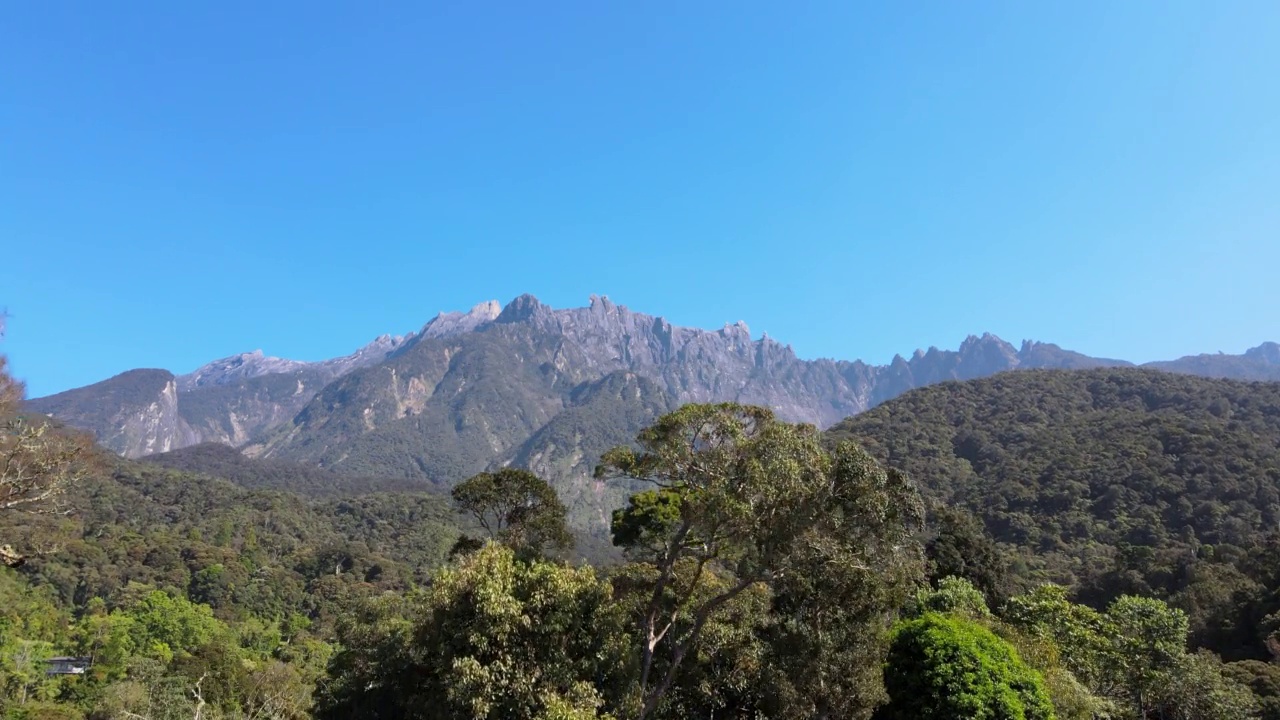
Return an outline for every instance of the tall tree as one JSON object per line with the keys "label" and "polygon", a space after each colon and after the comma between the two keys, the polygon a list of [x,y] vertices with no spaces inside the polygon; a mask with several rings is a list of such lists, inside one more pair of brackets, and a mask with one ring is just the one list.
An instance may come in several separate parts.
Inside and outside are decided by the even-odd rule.
{"label": "tall tree", "polygon": [[[61,508],[59,502],[69,486],[88,471],[92,445],[83,435],[55,428],[46,420],[29,418],[23,411],[24,385],[8,373],[6,357],[0,355],[0,511],[38,513],[56,512]],[[13,567],[23,564],[25,556],[6,543],[0,547],[0,563]]]}
{"label": "tall tree", "polygon": [[[801,656],[813,659],[827,632],[841,625],[827,610],[858,599],[872,607],[858,607],[863,619],[885,618],[896,593],[883,591],[886,586],[906,585],[920,577],[921,552],[912,539],[922,523],[922,504],[914,488],[902,475],[881,470],[867,454],[847,443],[828,453],[814,427],[780,422],[765,408],[732,404],[694,404],[661,417],[638,435],[639,451],[623,446],[607,452],[597,470],[597,478],[622,477],[649,483],[654,489],[635,495],[628,507],[614,513],[614,541],[653,569],[638,616],[639,669],[636,717],[648,717],[660,706],[714,616],[747,591],[757,587],[774,593],[782,617],[792,624],[786,639],[793,651],[783,653],[791,662]],[[840,674],[795,672],[790,667],[781,673],[795,681],[809,676],[807,715],[822,716],[839,692]]]}
{"label": "tall tree", "polygon": [[[573,537],[566,524],[566,509],[549,484],[527,469],[504,468],[492,473],[480,473],[454,487],[452,497],[458,510],[474,519],[490,538],[506,544],[521,553],[541,554],[550,551],[567,549],[573,544]],[[482,544],[464,536],[456,547],[476,549]]]}

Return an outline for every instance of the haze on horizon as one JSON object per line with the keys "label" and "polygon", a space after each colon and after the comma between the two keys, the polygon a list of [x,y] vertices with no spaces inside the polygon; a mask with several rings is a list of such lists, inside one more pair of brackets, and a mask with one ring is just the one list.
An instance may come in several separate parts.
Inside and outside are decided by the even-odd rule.
{"label": "haze on horizon", "polygon": [[590,5],[424,8],[408,2],[349,9],[230,2],[207,7],[76,3],[15,8],[0,31],[5,138],[0,154],[0,305],[12,313],[2,350],[36,396],[85,385],[137,366],[187,371],[213,359],[256,349],[290,359],[315,360],[347,354],[379,334],[415,331],[437,313],[530,293],[553,307],[581,307],[592,293],[676,324],[713,329],[740,320],[811,357],[877,362],[989,331],[1014,343],[1030,337],[1091,355],[1141,362],[1219,350],[1234,353],[1280,336],[1279,286],[1280,94],[1280,7],[1272,3],[1159,3],[894,7],[829,2],[798,9],[762,3],[611,7]]}

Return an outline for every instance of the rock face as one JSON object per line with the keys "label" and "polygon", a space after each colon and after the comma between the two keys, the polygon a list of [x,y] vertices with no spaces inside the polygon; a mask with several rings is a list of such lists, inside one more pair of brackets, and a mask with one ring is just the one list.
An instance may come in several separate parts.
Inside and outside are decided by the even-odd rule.
{"label": "rock face", "polygon": [[1121,364],[1068,352],[1049,344],[1025,343],[1020,350],[992,335],[968,338],[957,352],[932,349],[886,365],[798,359],[790,348],[766,337],[753,339],[745,323],[730,324],[717,331],[683,328],[593,296],[588,307],[556,310],[525,294],[498,311],[495,304],[483,304],[466,315],[443,315],[435,321],[450,332],[432,334],[432,324],[383,363],[358,369],[325,386],[297,415],[245,448],[252,455],[301,461],[363,475],[422,477],[449,483],[488,467],[509,463],[533,468],[556,480],[568,503],[599,510],[590,497],[605,492],[592,484],[588,476],[601,450],[632,438],[637,430],[661,412],[688,402],[733,401],[771,406],[783,418],[825,427],[917,386],[953,379],[968,379],[1024,367],[1082,368]]}
{"label": "rock face", "polygon": [[178,412],[178,386],[175,377],[166,370],[140,369],[126,372],[96,384],[31,401],[30,407],[39,412],[55,416],[71,425],[93,431],[100,443],[127,457],[134,458],[167,451],[192,443],[194,434]]}
{"label": "rock face", "polygon": [[413,335],[399,336],[382,335],[369,344],[350,355],[319,362],[305,362],[265,356],[261,349],[213,361],[190,373],[177,377],[178,389],[182,392],[189,392],[201,388],[230,385],[266,375],[281,374],[305,373],[323,382],[327,382],[356,368],[380,362],[406,343]]}
{"label": "rock face", "polygon": [[[754,338],[741,321],[713,331],[680,327],[593,295],[587,308],[554,309],[525,294],[503,307],[490,300],[464,313],[442,313],[413,335],[382,337],[351,355],[317,363],[282,360],[256,352],[225,358],[179,378],[159,369],[134,371],[91,386],[32,401],[34,408],[96,432],[102,443],[122,454],[137,456],[211,441],[236,446],[249,455],[305,462],[355,475],[428,480],[448,485],[481,470],[508,464],[531,467],[553,479],[580,522],[598,525],[617,494],[589,479],[600,451],[627,441],[654,416],[687,402],[732,401],[770,406],[783,418],[827,427],[922,385],[983,377],[1009,370],[1038,368],[1081,369],[1127,365],[1121,361],[1088,357],[1047,343],[1025,342],[1018,348],[990,334],[968,337],[956,351],[930,348],[881,366],[845,361],[797,359],[791,348],[767,337]],[[1268,343],[1241,356],[1200,356],[1156,365],[1164,369],[1256,379],[1280,379],[1280,346]]]}
{"label": "rock face", "polygon": [[265,356],[260,350],[216,360],[186,375],[176,376],[166,370],[133,370],[96,384],[29,401],[28,407],[94,433],[99,443],[124,456],[134,458],[211,441],[239,447],[273,427],[289,420],[329,382],[355,369],[383,361],[414,336],[382,336],[349,356],[311,363]]}

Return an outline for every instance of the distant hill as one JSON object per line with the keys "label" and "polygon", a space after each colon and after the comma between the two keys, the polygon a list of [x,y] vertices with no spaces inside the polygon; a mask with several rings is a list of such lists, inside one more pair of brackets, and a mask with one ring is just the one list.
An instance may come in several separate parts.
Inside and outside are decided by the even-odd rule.
{"label": "distant hill", "polygon": [[1102,601],[1105,595],[1128,591],[1172,597],[1197,618],[1230,601],[1233,592],[1250,588],[1237,568],[1248,551],[1262,546],[1280,526],[1280,384],[1210,379],[1139,369],[1106,369],[1089,371],[1008,373],[976,381],[947,383],[916,390],[832,427],[828,437],[854,439],[883,461],[908,472],[934,499],[964,508],[982,519],[988,531],[1014,554],[1016,573],[1025,580],[1048,579],[1078,586],[1086,598]]}

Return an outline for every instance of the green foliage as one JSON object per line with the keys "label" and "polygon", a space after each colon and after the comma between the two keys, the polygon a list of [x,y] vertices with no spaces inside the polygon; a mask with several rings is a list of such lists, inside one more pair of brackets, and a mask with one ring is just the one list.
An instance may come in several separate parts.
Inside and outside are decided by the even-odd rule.
{"label": "green foliage", "polygon": [[917,619],[906,621],[895,629],[886,665],[885,684],[891,701],[876,715],[879,720],[917,720],[922,717],[944,720],[1050,720],[1056,716],[1039,674],[1024,664],[1010,645],[979,624],[962,619],[929,613]]}
{"label": "green foliage", "polygon": [[1259,717],[1260,704],[1248,686],[1225,672],[1221,660],[1210,652],[1203,651],[1187,655],[1181,659],[1172,679],[1168,682],[1156,703],[1158,716],[1170,720],[1245,720]]}
{"label": "green foliage", "polygon": [[1107,676],[1103,657],[1110,648],[1105,634],[1107,626],[1104,616],[1091,608],[1070,602],[1066,588],[1046,583],[1026,594],[1012,598],[1004,610],[1003,619],[1015,627],[1033,636],[1052,642],[1060,652],[1064,664],[1073,675],[1092,687],[1101,687],[1114,679]]}
{"label": "green foliage", "polygon": [[1280,664],[1250,660],[1226,664],[1222,669],[1223,674],[1250,689],[1259,704],[1260,720],[1280,720]]}
{"label": "green foliage", "polygon": [[[961,507],[981,519],[987,531],[1008,549],[1016,582],[1024,586],[1050,581],[1077,589],[1077,596],[1097,608],[1124,594],[1159,597],[1187,611],[1195,640],[1230,657],[1269,657],[1257,630],[1280,578],[1249,566],[1249,556],[1262,557],[1267,537],[1280,521],[1280,385],[1214,380],[1132,368],[1072,372],[1032,371],[1008,373],[977,381],[943,384],[911,392],[832,428],[830,439],[856,439],[880,460],[909,473],[935,502]],[[1252,599],[1251,607],[1237,608],[1238,598]]]}
{"label": "green foliage", "polygon": [[[18,572],[0,570],[0,706],[11,716],[122,718],[129,716],[191,718],[197,681],[206,703],[205,718],[268,717],[286,719],[308,717],[313,687],[328,660],[334,624],[352,602],[374,593],[407,589],[440,566],[457,535],[453,512],[441,497],[427,494],[379,494],[310,500],[286,493],[243,489],[210,477],[188,475],[147,464],[119,462],[113,471],[84,479],[65,496],[71,515],[0,516],[0,534],[38,551]],[[41,660],[52,655],[86,655],[94,661],[88,675],[50,678]]]}
{"label": "green foliage", "polygon": [[922,521],[922,508],[914,487],[899,474],[882,470],[867,454],[848,443],[827,452],[813,427],[778,422],[768,410],[756,406],[690,404],[657,420],[637,436],[640,451],[622,446],[604,455],[597,476],[621,476],[653,485],[657,490],[635,496],[627,509],[614,515],[614,536],[634,558],[652,567],[652,581],[638,588],[640,610],[635,614],[640,718],[662,710],[684,664],[717,614],[750,589],[766,590],[775,595],[771,649],[773,679],[791,717],[828,714],[855,715],[878,701],[874,671],[887,611],[901,602],[920,574],[920,548],[910,540]]}
{"label": "green foliage", "polygon": [[613,511],[611,533],[613,542],[618,546],[647,557],[654,557],[665,550],[667,540],[681,520],[681,494],[674,489],[644,490],[631,496],[626,507]]}
{"label": "green foliage", "polygon": [[541,561],[523,562],[507,547],[492,543],[463,559],[458,567],[441,571],[424,595],[400,606],[389,600],[376,601],[366,621],[343,626],[343,647],[330,665],[330,681],[322,686],[316,718],[374,718],[425,717],[486,719],[513,718],[604,718],[605,690],[624,680],[626,638],[619,613],[611,601],[611,587],[589,568],[576,569]]}
{"label": "green foliage", "polygon": [[226,639],[227,628],[213,618],[212,609],[206,605],[192,603],[184,598],[172,596],[162,591],[150,591],[121,610],[124,619],[123,628],[129,635],[129,642],[133,650],[145,656],[154,654],[167,661],[177,658],[189,656],[200,647],[218,639]]}
{"label": "green foliage", "polygon": [[1130,696],[1140,712],[1144,712],[1161,688],[1168,687],[1185,654],[1188,626],[1185,614],[1156,599],[1127,596],[1121,596],[1108,607],[1105,617],[1104,633],[1110,645],[1102,657],[1102,673],[1119,683]]}
{"label": "green foliage", "polygon": [[917,615],[929,613],[953,615],[978,621],[991,618],[991,612],[982,593],[967,579],[956,577],[947,577],[940,580],[935,589],[922,589],[917,592],[912,610]]}
{"label": "green foliage", "polygon": [[[1019,630],[1052,643],[1060,652],[1064,664],[1095,694],[1110,699],[1126,716],[1208,720],[1255,717],[1261,699],[1267,697],[1266,673],[1249,675],[1247,665],[1233,671],[1210,652],[1187,653],[1188,624],[1185,614],[1156,599],[1127,596],[1118,597],[1103,614],[1067,600],[1064,587],[1048,585],[1010,600],[1003,619]],[[1256,698],[1249,685],[1261,678]]]}
{"label": "green foliage", "polygon": [[[986,627],[1010,644],[1026,664],[1040,673],[1059,720],[1093,720],[1112,717],[1113,705],[1107,700],[1095,694],[1064,665],[1058,645],[1044,633],[1036,634],[1027,632],[1026,622],[1020,627],[1004,622],[992,614],[981,592],[966,578],[948,577],[938,581],[936,589],[920,590],[907,612],[909,618],[931,613],[973,621]],[[1057,597],[1024,596],[1014,599],[1017,610],[1052,620],[1055,614],[1040,606],[1047,602],[1050,608],[1058,608]],[[1071,608],[1064,600],[1061,604]]]}
{"label": "green foliage", "polygon": [[977,519],[962,509],[943,505],[930,508],[927,519],[928,539],[925,544],[928,576],[935,585],[947,577],[965,578],[981,592],[990,606],[1001,607],[1011,591],[1012,580],[1009,576],[1009,562],[1005,554],[988,534]]}
{"label": "green foliage", "polygon": [[[747,589],[727,600],[704,622],[698,644],[692,646],[661,705],[652,712],[654,717],[676,719],[694,717],[735,717],[754,714],[764,717],[768,698],[776,694],[769,668],[770,643],[765,635],[773,626],[771,593],[762,584]],[[616,599],[630,627],[642,626],[658,575],[656,567],[647,563],[628,563],[614,569],[609,576]],[[693,579],[699,571],[697,561],[685,559],[673,568],[673,582],[663,588],[664,602],[674,604],[685,588],[694,587],[690,602],[706,601],[724,594],[737,583],[734,576],[704,567],[695,588]],[[677,619],[669,633],[687,632],[693,619]]]}
{"label": "green foliage", "polygon": [[572,545],[573,537],[565,523],[566,510],[550,485],[529,471],[515,468],[504,468],[493,473],[481,473],[454,487],[452,495],[455,507],[461,512],[471,516],[492,539],[500,541],[519,552],[539,555],[548,552],[563,551]]}

